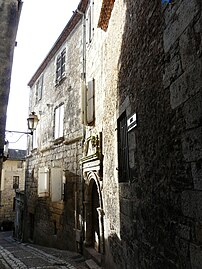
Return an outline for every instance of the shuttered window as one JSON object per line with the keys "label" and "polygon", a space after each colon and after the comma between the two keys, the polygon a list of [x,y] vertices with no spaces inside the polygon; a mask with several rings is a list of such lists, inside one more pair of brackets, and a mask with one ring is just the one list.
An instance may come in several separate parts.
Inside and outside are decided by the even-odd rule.
{"label": "shuttered window", "polygon": [[64,76],[65,78],[65,71],[66,55],[66,49],[64,49],[58,56],[56,62],[56,84],[60,82],[61,81]]}
{"label": "shuttered window", "polygon": [[95,102],[94,97],[95,87],[95,83],[94,78],[93,80],[88,82],[87,95],[87,124],[90,125],[94,123],[95,117]]}
{"label": "shuttered window", "polygon": [[117,124],[118,138],[118,166],[119,178],[119,182],[125,182],[129,181],[129,169],[128,146],[127,127],[127,123],[126,112],[124,112],[120,117],[118,120]]}
{"label": "shuttered window", "polygon": [[35,98],[36,102],[35,100],[36,105],[42,98],[43,86],[43,74],[38,80],[36,84],[36,100]]}
{"label": "shuttered window", "polygon": [[55,202],[62,200],[63,188],[63,181],[62,183],[63,177],[63,172],[61,168],[59,168],[53,167],[55,168],[51,168],[51,199],[54,203]]}
{"label": "shuttered window", "polygon": [[44,197],[49,196],[49,169],[44,167],[43,168],[39,168],[38,173],[38,196],[40,197]]}
{"label": "shuttered window", "polygon": [[54,126],[54,138],[56,139],[63,136],[63,131],[64,115],[64,104],[61,105],[55,109]]}

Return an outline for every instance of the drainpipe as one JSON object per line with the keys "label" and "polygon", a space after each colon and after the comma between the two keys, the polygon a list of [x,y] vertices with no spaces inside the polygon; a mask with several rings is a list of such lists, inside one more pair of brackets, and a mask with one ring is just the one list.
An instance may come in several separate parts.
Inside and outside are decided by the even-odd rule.
{"label": "drainpipe", "polygon": [[[83,99],[83,95],[84,87],[86,87],[86,18],[85,13],[77,9],[76,12],[82,15],[83,25],[83,30],[82,41],[83,45],[82,56],[83,57],[82,62],[82,73],[81,77],[82,83],[82,97]],[[81,196],[82,202],[82,207],[81,226],[81,252],[83,252],[83,248],[84,230],[84,182],[83,171],[83,167],[81,164],[81,170],[82,168],[81,175],[81,188],[82,198]],[[85,114],[84,112],[83,119],[82,137],[82,141],[81,144],[83,150],[84,143],[86,134],[85,121]],[[85,110],[85,105],[84,108]],[[82,101],[83,103],[83,100]],[[83,111],[82,112],[83,114]]]}

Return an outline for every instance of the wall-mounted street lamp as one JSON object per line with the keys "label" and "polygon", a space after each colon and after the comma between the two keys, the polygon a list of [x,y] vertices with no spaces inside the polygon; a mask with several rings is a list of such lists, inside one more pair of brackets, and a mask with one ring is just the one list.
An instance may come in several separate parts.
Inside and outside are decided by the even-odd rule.
{"label": "wall-mounted street lamp", "polygon": [[36,114],[34,113],[36,112],[31,112],[31,113],[27,119],[28,128],[30,131],[31,132],[16,131],[12,131],[6,130],[6,132],[18,133],[27,134],[33,135],[33,131],[36,130],[37,125],[39,120]]}
{"label": "wall-mounted street lamp", "polygon": [[[31,113],[27,119],[28,128],[30,131],[31,132],[15,131],[6,130],[6,132],[13,133],[17,133],[24,134],[33,135],[33,131],[36,130],[37,125],[39,120],[36,114],[34,113],[36,112],[31,112]],[[3,158],[3,160],[6,160],[8,156],[8,147],[9,143],[10,142],[6,141],[5,142],[4,148],[0,149],[0,158]]]}

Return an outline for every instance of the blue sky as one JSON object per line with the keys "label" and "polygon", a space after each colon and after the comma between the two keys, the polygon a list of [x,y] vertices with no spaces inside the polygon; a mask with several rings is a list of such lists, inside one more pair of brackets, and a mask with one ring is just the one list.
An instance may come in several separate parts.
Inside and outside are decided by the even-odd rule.
{"label": "blue sky", "polygon": [[[70,1],[66,0],[59,0],[55,1],[45,0],[24,0],[16,41],[17,41],[17,47],[15,48],[11,82],[11,87],[7,115],[7,123],[6,130],[27,131],[27,123],[29,99],[29,89],[27,84],[34,73],[49,51],[59,35],[72,15],[72,12],[78,7],[79,0],[74,0]],[[11,148],[26,149],[26,134],[21,138],[18,143],[12,143],[19,139],[20,135],[8,134],[7,138],[9,141],[9,147]]]}

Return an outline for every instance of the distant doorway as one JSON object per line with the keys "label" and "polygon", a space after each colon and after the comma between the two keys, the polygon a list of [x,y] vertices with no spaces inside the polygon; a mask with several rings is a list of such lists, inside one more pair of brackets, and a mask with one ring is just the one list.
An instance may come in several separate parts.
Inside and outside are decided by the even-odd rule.
{"label": "distant doorway", "polygon": [[94,182],[92,188],[92,245],[95,250],[99,252],[100,252],[100,237],[99,222],[99,218],[97,208],[99,208],[100,207],[99,202],[99,196],[97,188],[95,181]]}

